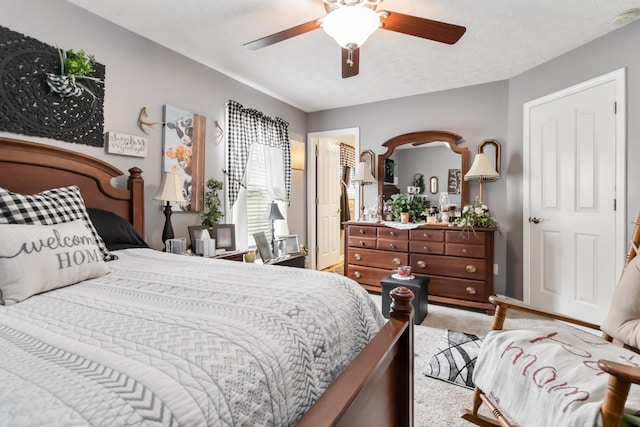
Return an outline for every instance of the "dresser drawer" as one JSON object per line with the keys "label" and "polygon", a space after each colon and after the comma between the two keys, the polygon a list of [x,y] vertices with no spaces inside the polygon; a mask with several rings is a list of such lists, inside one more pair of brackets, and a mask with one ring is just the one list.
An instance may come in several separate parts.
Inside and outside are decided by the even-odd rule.
{"label": "dresser drawer", "polygon": [[349,248],[347,264],[354,264],[375,267],[392,270],[397,268],[400,265],[407,265],[409,257],[407,253],[394,252],[370,249],[363,249]]}
{"label": "dresser drawer", "polygon": [[400,240],[402,239],[389,239],[377,238],[377,249],[383,250],[396,251],[407,252],[409,247],[409,241],[406,239]]}
{"label": "dresser drawer", "polygon": [[488,302],[489,293],[485,282],[479,281],[451,278],[434,276],[429,276],[429,295],[460,299],[484,303]]}
{"label": "dresser drawer", "polygon": [[392,228],[380,227],[378,231],[377,237],[387,239],[397,239],[408,240],[409,236],[409,230],[400,230]]}
{"label": "dresser drawer", "polygon": [[348,246],[353,247],[365,248],[374,249],[377,247],[377,239],[373,237],[349,236],[348,239]]}
{"label": "dresser drawer", "polygon": [[454,230],[447,230],[445,233],[445,238],[446,242],[457,243],[470,243],[475,244],[484,245],[486,241],[486,233],[482,231],[478,231]]}
{"label": "dresser drawer", "polygon": [[445,255],[457,256],[477,258],[486,258],[486,247],[483,245],[478,245],[455,243],[446,243],[445,250]]}
{"label": "dresser drawer", "polygon": [[361,284],[363,284],[381,287],[381,280],[390,274],[392,274],[392,270],[388,269],[383,269],[364,266],[359,265],[349,264],[347,269],[348,273],[348,277],[356,281]]}
{"label": "dresser drawer", "polygon": [[451,257],[432,255],[411,254],[410,259],[410,265],[415,273],[432,275],[436,275],[479,280],[484,280],[486,272],[485,260],[477,259],[473,258]]}
{"label": "dresser drawer", "polygon": [[425,241],[416,240],[412,240],[409,242],[410,252],[415,253],[420,253],[442,255],[445,251],[444,246],[445,246],[443,242],[435,242],[424,240]]}
{"label": "dresser drawer", "polygon": [[445,230],[420,229],[410,230],[410,240],[421,240],[436,241],[441,242],[445,240]]}
{"label": "dresser drawer", "polygon": [[373,238],[377,237],[377,227],[372,226],[349,225],[347,235],[351,236],[372,237]]}

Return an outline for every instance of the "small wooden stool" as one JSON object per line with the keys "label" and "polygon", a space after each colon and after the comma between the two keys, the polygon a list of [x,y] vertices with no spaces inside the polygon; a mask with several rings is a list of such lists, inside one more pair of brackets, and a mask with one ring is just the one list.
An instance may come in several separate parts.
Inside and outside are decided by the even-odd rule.
{"label": "small wooden stool", "polygon": [[381,280],[382,292],[382,313],[385,318],[389,318],[391,299],[389,294],[391,290],[399,286],[403,286],[409,289],[414,293],[414,297],[412,303],[414,310],[414,318],[415,324],[421,324],[428,313],[428,287],[429,277],[414,275],[412,279],[397,279],[389,275]]}

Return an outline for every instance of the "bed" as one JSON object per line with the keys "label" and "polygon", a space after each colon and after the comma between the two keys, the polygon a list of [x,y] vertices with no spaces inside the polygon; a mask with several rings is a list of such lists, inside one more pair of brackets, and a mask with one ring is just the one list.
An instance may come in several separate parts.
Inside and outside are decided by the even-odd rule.
{"label": "bed", "polygon": [[[110,181],[123,173],[97,158],[44,144],[0,137],[0,187],[25,196],[56,188],[69,188],[80,193],[88,210],[122,218],[141,241],[116,246],[105,234],[122,225],[99,225],[93,214],[89,220],[111,250],[91,244],[57,260],[59,269],[74,264],[89,269],[85,280],[69,286],[55,287],[55,273],[42,278],[41,263],[19,264],[21,287],[3,289],[5,304],[0,307],[0,417],[6,425],[263,425],[286,426],[351,425],[408,426],[413,424],[413,329],[412,294],[406,288],[396,288],[390,321],[385,322],[361,286],[339,275],[309,270],[251,264],[163,253],[144,247],[144,183],[141,169],[130,168],[126,189],[113,188]],[[80,219],[53,225],[13,225],[10,234],[5,230],[3,240],[10,241],[44,230],[74,236],[73,244],[83,244],[89,232]],[[19,256],[35,256],[72,241],[29,238],[40,245],[22,245]],[[35,286],[26,297],[21,292]]]}

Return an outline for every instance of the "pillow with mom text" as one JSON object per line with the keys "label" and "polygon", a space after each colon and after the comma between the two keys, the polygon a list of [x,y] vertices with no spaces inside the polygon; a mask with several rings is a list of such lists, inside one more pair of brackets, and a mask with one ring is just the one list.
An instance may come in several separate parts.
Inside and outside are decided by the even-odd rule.
{"label": "pillow with mom text", "polygon": [[0,304],[9,305],[22,301],[36,294],[107,274],[110,270],[107,265],[92,233],[81,219],[74,221],[52,225],[26,224],[0,224],[0,283]]}

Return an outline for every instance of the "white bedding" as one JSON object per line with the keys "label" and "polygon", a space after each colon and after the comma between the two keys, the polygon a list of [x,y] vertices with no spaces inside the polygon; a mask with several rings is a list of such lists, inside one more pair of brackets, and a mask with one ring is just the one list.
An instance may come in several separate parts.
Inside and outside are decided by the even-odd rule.
{"label": "white bedding", "polygon": [[108,263],[110,274],[29,298],[12,306],[0,306],[0,426],[81,425],[282,426],[292,425],[375,334],[385,321],[362,287],[338,274],[277,266],[265,266],[168,254],[146,249],[116,251],[120,259]]}

